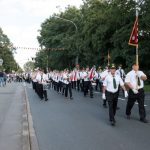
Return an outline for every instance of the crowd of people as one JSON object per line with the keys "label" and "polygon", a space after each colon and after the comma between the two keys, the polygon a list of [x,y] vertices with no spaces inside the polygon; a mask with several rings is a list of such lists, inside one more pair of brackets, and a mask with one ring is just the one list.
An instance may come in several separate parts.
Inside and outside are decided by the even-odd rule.
{"label": "crowd of people", "polygon": [[96,68],[94,65],[91,69],[87,66],[86,68],[81,68],[77,66],[72,70],[65,69],[62,71],[55,70],[51,71],[48,71],[38,68],[31,72],[21,73],[15,73],[7,74],[3,71],[0,71],[0,87],[6,86],[6,83],[11,83],[12,81],[17,82],[22,82],[24,81],[30,83],[32,82],[33,88],[39,97],[40,100],[48,101],[47,91],[51,88],[58,93],[64,95],[68,99],[73,100],[73,96],[72,91],[73,89],[79,91],[83,92],[83,97],[90,96],[90,98],[94,98],[93,90],[98,91],[102,93],[103,105],[105,108],[109,107],[109,120],[113,127],[116,123],[115,116],[117,108],[118,98],[121,88],[124,97],[128,98],[126,108],[126,113],[127,119],[130,119],[132,107],[137,100],[139,107],[139,111],[140,121],[146,123],[148,122],[146,118],[146,113],[144,105],[144,96],[145,98],[144,89],[144,81],[147,80],[147,76],[143,72],[139,70],[139,66],[135,64],[132,66],[132,70],[126,74],[121,65],[117,69],[115,65],[111,64],[112,65],[106,66],[104,70],[100,67]]}
{"label": "crowd of people", "polygon": [[116,122],[115,117],[117,107],[119,92],[122,87],[123,93],[123,95],[128,98],[126,109],[127,120],[128,119],[130,119],[131,113],[132,108],[135,102],[136,101],[137,101],[139,105],[139,109],[140,121],[146,123],[148,122],[146,118],[146,114],[144,104],[144,82],[147,78],[147,77],[143,72],[139,70],[139,66],[135,64],[132,66],[132,70],[129,73],[125,74],[124,69],[123,71],[121,64],[117,70],[116,66],[113,64],[111,65],[106,67],[103,71],[101,67],[98,67],[97,71],[95,66],[94,65],[91,69],[87,66],[86,68],[81,68],[80,70],[79,66],[78,66],[71,71],[67,69],[60,71],[56,70],[47,72],[44,70],[37,68],[30,74],[32,82],[33,88],[38,95],[41,100],[45,100],[46,101],[48,100],[47,93],[47,89],[52,88],[59,93],[60,93],[70,100],[74,100],[73,99],[72,89],[83,92],[83,94],[85,97],[89,95],[91,99],[92,98],[94,97],[93,90],[98,90],[102,93],[103,105],[106,109],[108,103],[109,113],[109,118],[111,125],[115,126]]}

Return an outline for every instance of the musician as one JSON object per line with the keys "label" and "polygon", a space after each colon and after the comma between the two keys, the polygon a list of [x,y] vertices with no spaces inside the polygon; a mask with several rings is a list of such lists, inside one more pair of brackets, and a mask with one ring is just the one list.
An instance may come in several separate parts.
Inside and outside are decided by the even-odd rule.
{"label": "musician", "polygon": [[43,90],[43,85],[47,84],[48,78],[47,74],[46,73],[46,69],[44,70],[40,70],[40,72],[36,77],[36,79],[38,83],[38,94],[42,101],[42,98],[43,100],[44,97],[46,102],[48,100],[47,96],[47,92],[44,88]]}

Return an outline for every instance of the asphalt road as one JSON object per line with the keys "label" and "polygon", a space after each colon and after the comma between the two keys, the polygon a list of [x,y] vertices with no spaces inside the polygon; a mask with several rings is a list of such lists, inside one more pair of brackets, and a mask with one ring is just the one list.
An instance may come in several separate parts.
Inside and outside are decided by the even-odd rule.
{"label": "asphalt road", "polygon": [[[125,114],[126,100],[120,97],[118,105],[121,109],[117,111],[116,118],[117,123],[115,127],[110,125],[108,119],[108,109],[103,108],[102,103],[101,94],[98,92],[94,93],[94,98],[92,99],[87,96],[86,99],[83,95],[83,93],[77,91],[73,91],[74,100],[70,100],[66,98],[60,94],[58,94],[52,89],[48,91],[48,95],[49,101],[40,101],[38,97],[32,89],[31,84],[27,84],[27,91],[33,119],[33,122],[39,145],[40,150],[142,150],[149,150],[150,144],[150,123],[146,124],[139,121],[138,106],[136,103],[133,109],[131,120],[126,120]],[[150,120],[150,98],[146,96],[145,106],[147,113],[147,119]]]}
{"label": "asphalt road", "polygon": [[10,83],[12,84],[9,84],[5,87],[0,87],[0,150],[21,150],[22,148],[22,124],[23,106],[23,100],[24,96],[23,92],[23,88],[22,84],[14,83]]}

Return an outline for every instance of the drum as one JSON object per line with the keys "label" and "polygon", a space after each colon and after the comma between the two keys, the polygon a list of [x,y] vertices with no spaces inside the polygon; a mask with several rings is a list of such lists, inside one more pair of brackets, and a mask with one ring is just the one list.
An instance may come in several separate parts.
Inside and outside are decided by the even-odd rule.
{"label": "drum", "polygon": [[92,82],[92,86],[96,86],[96,82]]}
{"label": "drum", "polygon": [[48,83],[44,84],[43,85],[43,90],[49,90],[50,88],[50,84]]}

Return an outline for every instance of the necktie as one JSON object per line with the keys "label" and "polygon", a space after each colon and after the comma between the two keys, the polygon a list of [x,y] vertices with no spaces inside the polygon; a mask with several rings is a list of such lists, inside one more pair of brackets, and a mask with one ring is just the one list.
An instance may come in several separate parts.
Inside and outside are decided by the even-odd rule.
{"label": "necktie", "polygon": [[115,77],[113,77],[113,86],[115,90],[117,87]]}
{"label": "necktie", "polygon": [[140,79],[137,75],[136,77],[138,87],[139,86],[141,85]]}
{"label": "necktie", "polygon": [[122,72],[120,68],[120,76],[122,79]]}

